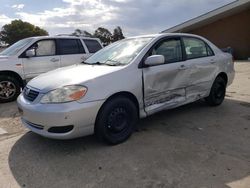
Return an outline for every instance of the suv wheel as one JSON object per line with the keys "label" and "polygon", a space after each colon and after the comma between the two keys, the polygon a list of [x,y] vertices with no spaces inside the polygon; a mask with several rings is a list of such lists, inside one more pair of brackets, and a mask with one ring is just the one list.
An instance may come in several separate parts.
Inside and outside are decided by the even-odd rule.
{"label": "suv wheel", "polygon": [[206,102],[211,106],[216,106],[220,105],[223,101],[225,97],[226,91],[226,82],[223,78],[219,76],[219,77],[216,78],[212,86],[209,96],[205,98]]}
{"label": "suv wheel", "polygon": [[1,75],[0,78],[0,103],[10,102],[16,100],[16,99],[20,93],[21,88],[19,82],[14,78],[9,76]]}
{"label": "suv wheel", "polygon": [[137,122],[138,118],[138,114],[137,109],[135,105],[132,101],[127,98],[123,97],[117,97],[107,102],[101,109],[98,115],[96,122],[95,128],[95,132],[99,139],[113,145],[118,144],[128,139],[134,130],[136,122]]}

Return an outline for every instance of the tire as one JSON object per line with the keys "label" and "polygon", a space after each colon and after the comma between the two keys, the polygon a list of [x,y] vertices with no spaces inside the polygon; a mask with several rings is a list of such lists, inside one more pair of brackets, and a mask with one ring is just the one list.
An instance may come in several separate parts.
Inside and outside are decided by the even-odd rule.
{"label": "tire", "polygon": [[226,82],[223,78],[219,76],[219,77],[216,78],[212,86],[209,96],[205,98],[206,102],[211,106],[217,106],[221,104],[224,100],[226,92]]}
{"label": "tire", "polygon": [[5,75],[0,75],[0,103],[4,103],[9,102],[16,100],[20,93],[21,89],[20,84],[17,79],[16,79],[13,77]]}
{"label": "tire", "polygon": [[123,97],[117,97],[113,99],[110,99],[112,100],[106,102],[99,112],[96,120],[95,129],[95,133],[96,135],[100,140],[112,145],[115,145],[123,142],[129,138],[133,132],[137,121],[138,119],[138,113],[137,109],[135,105],[130,99]]}

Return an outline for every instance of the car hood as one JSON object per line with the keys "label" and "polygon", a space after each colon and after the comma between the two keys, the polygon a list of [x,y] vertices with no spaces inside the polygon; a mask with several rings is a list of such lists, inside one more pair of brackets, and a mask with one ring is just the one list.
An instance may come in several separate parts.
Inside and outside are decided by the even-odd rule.
{"label": "car hood", "polygon": [[0,55],[0,60],[1,62],[4,61],[8,60],[9,57],[8,56],[4,56]]}
{"label": "car hood", "polygon": [[45,93],[49,91],[63,86],[70,85],[80,84],[83,85],[85,81],[93,80],[98,77],[103,76],[110,73],[118,70],[122,68],[122,67],[117,66],[95,65],[85,65],[77,64],[79,65],[75,65],[61,68],[42,74],[35,78],[31,80],[27,85],[31,87],[40,90],[40,92]]}

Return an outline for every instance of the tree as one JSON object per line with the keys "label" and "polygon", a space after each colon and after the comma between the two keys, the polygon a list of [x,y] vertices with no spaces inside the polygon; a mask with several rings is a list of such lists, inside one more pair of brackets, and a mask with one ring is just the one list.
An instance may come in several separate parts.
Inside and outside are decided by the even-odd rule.
{"label": "tree", "polygon": [[111,43],[112,41],[112,34],[108,29],[101,27],[99,27],[94,33],[94,37],[95,37],[99,38],[102,42],[104,46],[105,46]]}
{"label": "tree", "polygon": [[77,29],[71,34],[70,35],[74,36],[91,37],[95,37],[100,39],[104,46],[105,46],[111,43],[125,38],[123,34],[122,30],[120,26],[118,26],[114,29],[113,34],[107,29],[103,27],[98,27],[100,28],[96,29],[94,33],[92,34],[85,30]]}
{"label": "tree", "polygon": [[78,36],[89,37],[93,37],[93,35],[87,31],[85,30],[76,29],[72,34],[74,36]]}
{"label": "tree", "polygon": [[122,30],[120,26],[118,26],[114,29],[112,39],[113,42],[124,39],[125,38],[123,34]]}
{"label": "tree", "polygon": [[43,36],[48,35],[48,32],[45,30],[38,27],[27,22],[23,22],[22,20],[15,20],[8,24],[4,25],[0,33],[0,40],[6,44],[10,45],[24,38],[36,36]]}

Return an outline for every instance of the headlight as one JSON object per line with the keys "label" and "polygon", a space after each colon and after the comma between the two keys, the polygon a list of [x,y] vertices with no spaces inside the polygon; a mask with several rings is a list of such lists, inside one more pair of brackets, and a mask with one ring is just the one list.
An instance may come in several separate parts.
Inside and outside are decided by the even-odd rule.
{"label": "headlight", "polygon": [[69,86],[65,86],[61,88],[59,88],[49,92],[43,96],[40,102],[43,103],[64,103],[79,100],[83,97],[84,97],[87,92],[87,88],[82,86],[76,85],[73,85]]}

